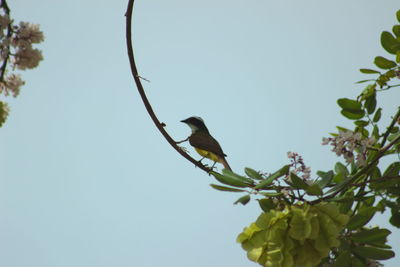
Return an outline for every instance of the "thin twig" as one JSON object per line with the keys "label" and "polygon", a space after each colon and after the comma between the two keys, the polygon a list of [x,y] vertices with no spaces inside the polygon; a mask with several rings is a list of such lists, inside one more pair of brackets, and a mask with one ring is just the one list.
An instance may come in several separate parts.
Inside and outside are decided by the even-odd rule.
{"label": "thin twig", "polygon": [[399,106],[398,111],[394,117],[390,125],[387,129],[387,130],[384,135],[381,143],[381,146],[385,146],[384,145],[392,129],[396,123],[399,119],[400,115],[400,108]]}
{"label": "thin twig", "polygon": [[213,169],[208,168],[190,156],[182,150],[165,130],[162,124],[158,119],[153,110],[148,100],[143,87],[141,83],[141,78],[138,73],[134,57],[131,32],[132,32],[132,15],[134,3],[134,0],[129,0],[128,3],[127,10],[125,14],[126,18],[126,37],[128,57],[130,62],[131,72],[135,81],[138,91],[141,97],[146,109],[157,128],[161,133],[170,145],[180,154],[195,165],[204,171],[208,173]]}
{"label": "thin twig", "polygon": [[385,182],[389,180],[398,179],[400,179],[400,176],[387,176],[389,177],[384,177],[376,179],[367,180],[363,182],[354,184],[351,184],[349,185],[357,187],[365,185],[369,183],[380,183]]}

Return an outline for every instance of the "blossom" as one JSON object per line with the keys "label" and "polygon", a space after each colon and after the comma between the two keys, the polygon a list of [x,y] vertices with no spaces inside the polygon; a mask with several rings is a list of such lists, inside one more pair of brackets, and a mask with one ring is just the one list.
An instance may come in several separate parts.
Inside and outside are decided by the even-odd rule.
{"label": "blossom", "polygon": [[[323,138],[322,145],[326,145],[330,144],[332,147],[332,151],[336,153],[337,156],[343,156],[347,163],[353,162],[355,158],[357,166],[365,166],[366,162],[367,155],[367,149],[375,144],[375,137],[363,138],[360,132],[347,131],[340,131],[338,136],[334,137],[327,138]],[[355,157],[355,152],[357,155]]]}
{"label": "blossom", "polygon": [[0,94],[4,92],[4,93],[6,96],[10,94],[10,93],[15,97],[19,94],[20,90],[20,87],[26,83],[21,79],[20,75],[12,74],[10,75],[8,75],[3,82],[0,82]]}
{"label": "blossom", "polygon": [[[287,154],[288,158],[292,161],[291,162],[290,166],[294,169],[290,171],[292,173],[302,177],[306,183],[310,184],[311,183],[310,179],[311,173],[311,168],[306,166],[303,160],[302,156],[295,152],[290,152],[291,151],[287,152]],[[290,177],[287,178],[290,179]]]}
{"label": "blossom", "polygon": [[23,70],[27,69],[31,69],[37,67],[39,63],[43,58],[41,51],[37,49],[27,48],[29,49],[18,49],[14,57],[14,65],[19,69]]}
{"label": "blossom", "polygon": [[39,30],[39,25],[26,22],[20,22],[19,26],[17,27],[16,28],[16,33],[12,41],[12,45],[15,47],[24,48],[28,48],[32,45],[30,44],[38,43],[42,42],[44,40],[44,36],[43,32]]}

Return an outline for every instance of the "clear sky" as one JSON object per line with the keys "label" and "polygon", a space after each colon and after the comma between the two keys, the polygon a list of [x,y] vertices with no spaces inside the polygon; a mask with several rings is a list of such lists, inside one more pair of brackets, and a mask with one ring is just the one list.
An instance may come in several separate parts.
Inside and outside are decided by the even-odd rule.
{"label": "clear sky", "polygon": [[[180,156],[168,145],[153,125],[142,104],[130,73],[125,44],[125,12],[127,1],[82,0],[44,0],[40,1],[10,0],[13,18],[40,24],[47,38],[42,45],[44,60],[37,69],[22,73],[26,83],[17,99],[9,101],[12,113],[0,131],[0,267],[137,267],[224,266],[235,267],[258,266],[246,259],[245,253],[235,241],[237,235],[260,214],[260,210],[256,202],[243,206],[231,205],[240,195],[215,191],[208,185],[215,181]],[[164,1],[137,0],[134,17],[134,47],[140,75],[152,81],[144,84],[155,111],[173,138],[180,140],[190,135],[190,129],[179,121],[193,115],[201,116],[222,146],[233,169],[240,173],[247,166],[270,173],[288,162],[286,151],[299,152],[313,171],[330,169],[338,159],[328,148],[320,145],[322,137],[335,130],[336,125],[351,127],[351,123],[340,115],[336,100],[341,97],[355,98],[363,87],[353,83],[367,77],[358,72],[358,68],[371,67],[374,56],[388,54],[380,47],[379,34],[396,23],[395,13],[400,7],[398,0],[375,1],[267,0],[205,0],[201,1],[179,0]],[[379,101],[384,108],[383,123],[388,121],[400,99],[400,91],[393,91],[379,95]],[[389,239],[396,253],[400,255],[400,231],[390,228],[394,232]],[[370,223],[386,227],[387,216]],[[390,267],[400,266],[400,259],[385,262]]]}

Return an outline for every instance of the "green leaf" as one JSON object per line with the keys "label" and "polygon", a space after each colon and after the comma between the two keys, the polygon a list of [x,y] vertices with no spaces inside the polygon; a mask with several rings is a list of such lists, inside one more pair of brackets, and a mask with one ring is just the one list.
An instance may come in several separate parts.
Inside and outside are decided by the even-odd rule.
{"label": "green leaf", "polygon": [[390,133],[394,134],[398,132],[399,132],[399,127],[396,126],[394,127],[390,130]]}
{"label": "green leaf", "polygon": [[374,125],[372,133],[372,135],[375,139],[376,140],[380,139],[379,138],[379,129],[377,125]]}
{"label": "green leaf", "polygon": [[363,118],[365,114],[365,112],[361,110],[362,111],[351,111],[351,112],[346,110],[342,110],[341,113],[343,116],[349,119],[353,120],[357,120]]}
{"label": "green leaf", "polygon": [[362,127],[359,127],[357,126],[354,131],[357,132],[361,133],[363,137],[368,137],[369,135],[369,134],[368,130]]}
{"label": "green leaf", "polygon": [[361,80],[356,82],[356,84],[359,84],[371,81],[376,81],[373,79],[368,79],[364,80]]}
{"label": "green leaf", "polygon": [[381,35],[381,44],[384,49],[391,54],[396,54],[396,53],[400,48],[400,43],[390,32],[384,31]]}
{"label": "green leaf", "polygon": [[391,258],[395,256],[394,252],[390,250],[383,249],[372,247],[365,247],[360,246],[352,248],[352,251],[359,256],[366,258],[377,260],[385,260]]}
{"label": "green leaf", "polygon": [[354,124],[360,127],[364,127],[369,125],[369,122],[367,121],[362,120],[358,120],[354,122]]}
{"label": "green leaf", "polygon": [[260,199],[258,200],[260,208],[265,212],[267,212],[276,207],[276,204],[274,203],[272,199],[268,198],[263,198],[265,199]]}
{"label": "green leaf", "polygon": [[295,174],[291,172],[290,175],[290,180],[293,185],[296,189],[300,189],[307,190],[309,187],[309,185],[302,179]]}
{"label": "green leaf", "polygon": [[335,174],[333,178],[333,182],[337,184],[341,183],[346,179],[344,178],[348,178],[342,173],[338,173],[340,174]]}
{"label": "green leaf", "polygon": [[374,62],[376,66],[382,69],[389,69],[393,68],[397,66],[396,62],[392,61],[380,56],[377,57],[376,56]]}
{"label": "green leaf", "polygon": [[331,182],[333,178],[333,174],[334,174],[332,170],[327,172],[317,171],[317,174],[321,179],[317,181],[317,185],[318,184],[320,188],[324,188],[331,183]]}
{"label": "green leaf", "polygon": [[351,239],[356,242],[361,243],[372,244],[376,243],[385,244],[387,241],[387,236],[392,232],[386,229],[373,228],[371,229],[366,229],[352,235]]}
{"label": "green leaf", "polygon": [[210,184],[211,187],[215,189],[220,191],[233,192],[246,192],[245,190],[234,188],[222,186],[214,184]]}
{"label": "green leaf", "polygon": [[394,69],[392,69],[388,71],[384,74],[387,78],[392,78],[396,77],[396,73]]}
{"label": "green leaf", "polygon": [[344,176],[346,176],[350,173],[349,172],[347,168],[343,163],[339,162],[337,162],[334,167],[335,172],[338,173],[344,174]]}
{"label": "green leaf", "polygon": [[374,117],[373,118],[373,122],[375,122],[375,123],[379,121],[381,117],[381,114],[382,108],[378,108],[376,112],[375,113]]}
{"label": "green leaf", "polygon": [[247,167],[244,169],[246,174],[247,175],[251,178],[258,180],[263,180],[263,178],[262,174],[259,174],[261,173],[253,169]]}
{"label": "green leaf", "polygon": [[290,228],[288,233],[290,237],[296,240],[303,241],[308,238],[310,237],[312,230],[311,219],[312,217],[306,212],[302,209],[293,206],[291,211],[292,217],[290,221]]}
{"label": "green leaf", "polygon": [[213,171],[211,172],[210,172],[215,178],[215,179],[224,184],[237,187],[247,187],[249,186],[248,183],[244,182],[243,181],[230,176],[226,176]]}
{"label": "green leaf", "polygon": [[361,103],[355,100],[344,98],[339,98],[337,102],[340,107],[344,110],[351,111],[360,111],[362,110],[362,106]]}
{"label": "green leaf", "polygon": [[322,189],[321,189],[317,183],[313,183],[315,184],[310,185],[307,189],[306,191],[308,195],[319,196],[317,195],[322,195],[323,193]]}
{"label": "green leaf", "polygon": [[400,38],[400,25],[394,25],[392,29],[393,33],[397,36],[396,37]]}
{"label": "green leaf", "polygon": [[392,141],[400,135],[398,134],[391,134],[390,136],[389,134],[388,141],[392,142],[390,141]]}
{"label": "green leaf", "polygon": [[398,228],[400,228],[400,212],[397,210],[392,209],[391,212],[392,212],[391,217],[389,221],[392,225]]}
{"label": "green leaf", "polygon": [[234,204],[242,203],[240,204],[245,205],[250,201],[250,195],[245,195],[241,197],[236,201],[235,200]]}
{"label": "green leaf", "polygon": [[341,197],[344,197],[336,202],[338,202],[340,203],[339,208],[340,212],[345,214],[349,212],[351,209],[355,200],[354,197],[354,192],[352,191],[348,191]]}
{"label": "green leaf", "polygon": [[374,94],[365,99],[364,105],[367,110],[368,114],[372,114],[375,110],[377,103],[376,99],[376,95],[374,92]]}
{"label": "green leaf", "polygon": [[249,185],[254,185],[254,183],[252,179],[239,175],[230,170],[226,169],[222,169],[222,174],[226,176],[228,176],[243,182],[248,184]]}
{"label": "green leaf", "polygon": [[388,177],[399,176],[400,174],[400,162],[395,162],[391,164],[390,164],[384,172],[383,175],[383,177]]}
{"label": "green leaf", "polygon": [[258,184],[253,188],[256,189],[260,189],[265,187],[271,184],[276,179],[285,175],[287,175],[288,172],[290,167],[289,165],[286,165],[279,170],[272,174],[263,181]]}
{"label": "green leaf", "polygon": [[268,197],[275,197],[280,196],[284,193],[280,192],[260,192],[261,195]]}
{"label": "green leaf", "polygon": [[360,68],[360,72],[366,74],[376,74],[376,73],[380,74],[380,72],[375,70],[362,68],[361,70]]}
{"label": "green leaf", "polygon": [[351,260],[351,255],[349,251],[341,251],[339,255],[336,259],[335,262],[332,267],[352,267]]}
{"label": "green leaf", "polygon": [[373,205],[375,202],[375,196],[364,196],[366,197],[361,197],[362,200],[363,198],[365,205],[369,206],[373,206]]}
{"label": "green leaf", "polygon": [[369,222],[375,214],[375,210],[376,211],[374,207],[368,207],[361,210],[355,215],[351,217],[347,226],[348,229],[350,230],[354,230],[358,228],[363,226]]}
{"label": "green leaf", "polygon": [[399,23],[400,21],[400,11],[399,9],[396,13],[396,16]]}
{"label": "green leaf", "polygon": [[352,257],[351,261],[350,265],[351,263],[351,267],[369,267],[369,266],[358,258],[356,257]]}
{"label": "green leaf", "polygon": [[[340,126],[336,126],[336,127],[338,130],[339,131],[346,132],[351,130],[348,129]],[[337,134],[333,136],[339,136]]]}
{"label": "green leaf", "polygon": [[399,63],[400,63],[400,50],[396,52],[396,62]]}

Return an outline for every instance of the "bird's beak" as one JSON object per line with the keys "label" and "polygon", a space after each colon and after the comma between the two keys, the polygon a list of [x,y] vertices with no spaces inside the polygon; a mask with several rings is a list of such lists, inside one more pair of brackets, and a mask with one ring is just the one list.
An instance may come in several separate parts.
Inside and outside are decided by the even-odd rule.
{"label": "bird's beak", "polygon": [[182,120],[179,122],[186,123],[187,123],[187,119],[183,120]]}

